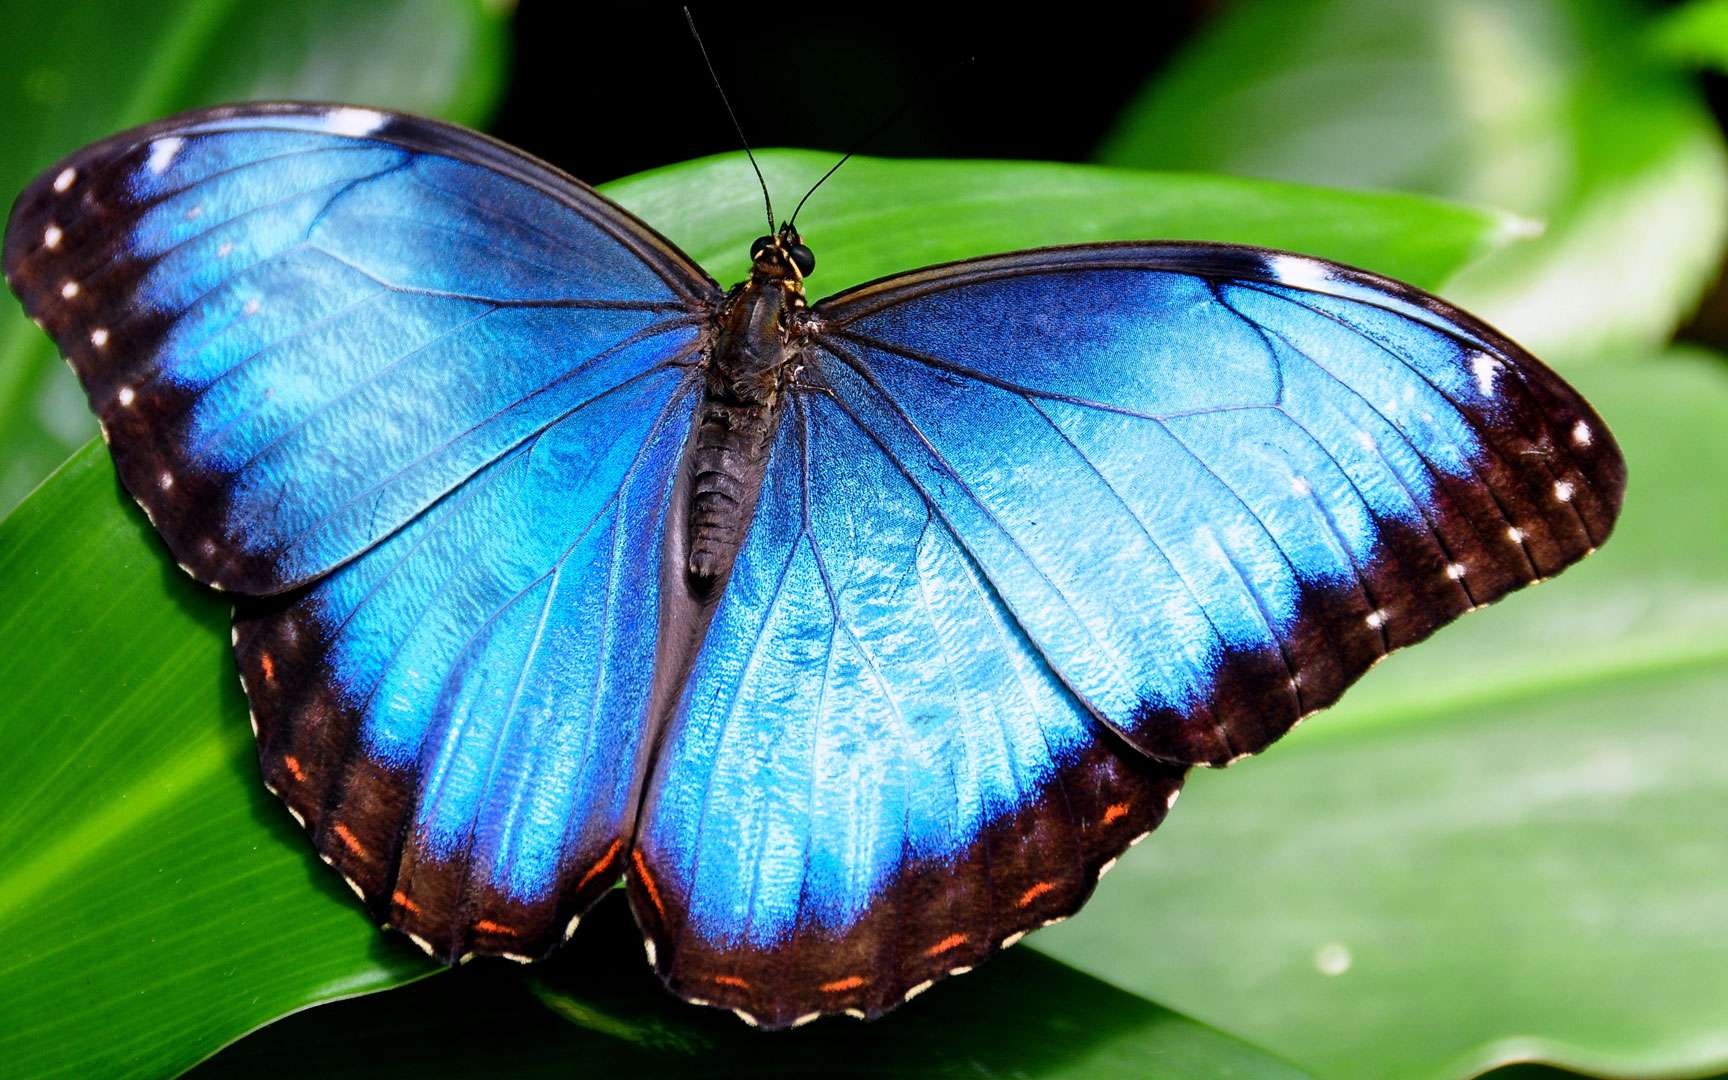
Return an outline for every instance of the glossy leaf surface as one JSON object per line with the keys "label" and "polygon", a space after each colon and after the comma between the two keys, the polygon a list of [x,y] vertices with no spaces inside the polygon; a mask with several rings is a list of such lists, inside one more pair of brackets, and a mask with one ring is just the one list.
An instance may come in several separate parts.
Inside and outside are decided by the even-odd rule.
{"label": "glossy leaf surface", "polygon": [[1713,275],[1728,226],[1728,161],[1709,109],[1688,74],[1647,46],[1653,23],[1643,5],[1624,0],[1454,0],[1412,5],[1398,0],[1265,0],[1236,5],[1144,89],[1099,155],[1111,164],[1206,170],[1359,187],[1416,190],[1510,208],[1544,224],[1542,236],[1483,261],[1450,284],[1447,295],[1552,362],[1579,356],[1641,357],[1668,338]]}

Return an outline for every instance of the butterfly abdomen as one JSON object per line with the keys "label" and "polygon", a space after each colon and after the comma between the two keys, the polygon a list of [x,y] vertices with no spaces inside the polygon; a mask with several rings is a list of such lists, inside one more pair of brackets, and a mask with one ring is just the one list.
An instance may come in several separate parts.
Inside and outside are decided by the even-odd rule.
{"label": "butterfly abdomen", "polygon": [[707,396],[699,409],[698,424],[690,460],[691,479],[689,513],[688,573],[702,583],[714,582],[726,576],[740,550],[759,491],[768,449],[779,417],[778,401],[757,404],[738,402]]}
{"label": "butterfly abdomen", "polygon": [[780,419],[789,360],[795,353],[789,330],[793,308],[802,306],[801,287],[771,271],[761,269],[729,295],[718,316],[719,325],[688,462],[690,502],[687,511],[687,571],[694,583],[706,588],[725,578],[741,549],[755,508],[774,435]]}

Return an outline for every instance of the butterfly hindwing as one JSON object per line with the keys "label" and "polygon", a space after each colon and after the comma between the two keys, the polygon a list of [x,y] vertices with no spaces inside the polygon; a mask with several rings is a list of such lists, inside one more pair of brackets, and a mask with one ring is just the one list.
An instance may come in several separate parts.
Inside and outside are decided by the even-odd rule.
{"label": "butterfly hindwing", "polygon": [[409,933],[447,962],[473,951],[532,957],[545,953],[624,869],[633,821],[656,634],[656,587],[665,506],[689,424],[695,393],[683,370],[671,367],[604,394],[486,469],[404,529],[304,591],[239,607],[235,647],[252,701],[264,776],[380,919]]}
{"label": "butterfly hindwing", "polygon": [[779,431],[756,519],[697,660],[682,708],[665,733],[638,836],[631,896],[661,974],[684,996],[738,1009],[756,1022],[778,1027],[825,1012],[879,1014],[945,974],[969,968],[1030,929],[1078,909],[1104,866],[1161,820],[1180,783],[1182,768],[1149,761],[1125,746],[1065,691],[940,515],[839,402],[822,392],[799,392]]}
{"label": "butterfly hindwing", "polygon": [[51,168],[19,198],[7,229],[6,274],[28,310],[55,338],[85,387],[126,486],[151,515],[178,560],[201,581],[244,593],[272,593],[301,584],[362,552],[581,401],[596,382],[651,363],[703,316],[717,291],[713,283],[644,226],[568,177],[477,135],[430,121],[356,108],[285,105],[206,110],[112,137]]}
{"label": "butterfly hindwing", "polygon": [[1319,260],[1228,246],[1119,244],[1030,252],[935,268],[861,287],[817,305],[819,362],[836,391],[915,479],[1062,679],[1138,748],[1171,761],[1217,764],[1262,748],[1311,711],[1326,706],[1385,652],[1421,639],[1457,615],[1561,569],[1605,540],[1619,507],[1625,470],[1610,434],[1586,403],[1535,359],[1464,313],[1407,287]]}

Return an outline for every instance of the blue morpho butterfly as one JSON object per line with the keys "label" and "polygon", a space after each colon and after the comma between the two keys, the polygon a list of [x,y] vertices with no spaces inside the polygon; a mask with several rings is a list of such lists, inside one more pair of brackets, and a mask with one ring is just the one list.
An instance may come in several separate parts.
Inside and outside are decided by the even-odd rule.
{"label": "blue morpho butterfly", "polygon": [[1580,558],[1608,536],[1622,498],[1624,465],[1592,408],[1540,362],[1471,316],[1405,285],[1317,259],[1231,245],[1131,242],[1030,250],[917,270],[805,304],[813,257],[789,223],[754,243],[751,277],[728,292],[650,227],[575,180],[510,148],[451,125],[359,108],[277,103],[198,111],[110,138],[55,165],[18,198],[4,242],[7,279],[80,376],[124,480],[188,574],[238,596],[233,636],[266,780],[372,912],[446,962],[479,953],[542,956],[622,877],[655,968],[676,993],[778,1027],[830,1012],[873,1016],[1082,905],[1102,871],[1164,818],[1186,770],[1259,751],[1397,647]]}

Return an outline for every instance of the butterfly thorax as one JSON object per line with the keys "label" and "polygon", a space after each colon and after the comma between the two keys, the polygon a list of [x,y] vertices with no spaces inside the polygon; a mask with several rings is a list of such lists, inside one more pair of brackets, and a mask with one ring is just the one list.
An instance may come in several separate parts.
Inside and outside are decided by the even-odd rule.
{"label": "butterfly thorax", "polygon": [[753,248],[752,276],[730,291],[717,312],[714,343],[708,359],[705,388],[687,464],[690,475],[687,514],[687,571],[693,583],[705,589],[726,576],[738,555],[755,507],[768,457],[798,353],[797,327],[805,309],[803,270],[811,262],[795,233],[784,227],[778,236],[762,238]]}

